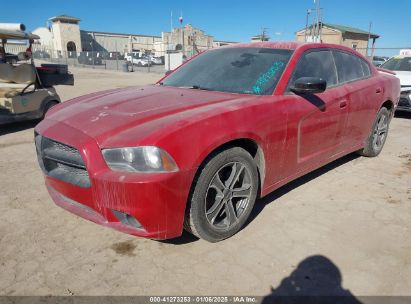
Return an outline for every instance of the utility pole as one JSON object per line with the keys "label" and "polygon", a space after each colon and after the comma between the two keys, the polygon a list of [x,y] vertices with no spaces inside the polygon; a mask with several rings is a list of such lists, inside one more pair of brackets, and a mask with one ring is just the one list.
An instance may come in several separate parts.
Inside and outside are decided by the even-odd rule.
{"label": "utility pole", "polygon": [[367,42],[366,55],[368,58],[369,54],[369,43],[371,36],[372,21],[371,23],[370,21],[369,26],[368,38]]}
{"label": "utility pole", "polygon": [[262,42],[264,42],[266,38],[267,30],[269,28],[263,27],[262,26],[261,32],[261,36],[260,38]]}
{"label": "utility pole", "polygon": [[316,25],[315,38],[315,42],[319,42],[320,32],[320,0],[314,0],[314,2],[316,5]]}
{"label": "utility pole", "polygon": [[309,9],[307,10],[306,19],[305,34],[304,41],[307,42],[308,22],[309,16],[311,13],[311,9]]}
{"label": "utility pole", "polygon": [[171,10],[170,24],[170,33],[172,33],[173,29],[173,13]]}

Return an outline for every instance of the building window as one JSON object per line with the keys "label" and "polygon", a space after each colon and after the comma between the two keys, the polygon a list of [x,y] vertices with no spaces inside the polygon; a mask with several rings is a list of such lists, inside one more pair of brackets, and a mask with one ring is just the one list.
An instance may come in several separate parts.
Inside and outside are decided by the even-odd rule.
{"label": "building window", "polygon": [[358,44],[357,42],[353,43],[352,44],[352,48],[355,50],[357,50]]}

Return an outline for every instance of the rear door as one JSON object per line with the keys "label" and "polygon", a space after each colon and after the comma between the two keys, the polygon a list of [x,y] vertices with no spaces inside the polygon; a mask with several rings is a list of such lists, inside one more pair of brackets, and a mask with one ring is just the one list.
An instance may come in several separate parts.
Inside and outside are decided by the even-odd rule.
{"label": "rear door", "polygon": [[346,88],[347,92],[346,99],[348,103],[348,118],[346,127],[343,134],[341,145],[344,150],[351,150],[359,145],[362,145],[369,132],[375,116],[376,104],[381,104],[383,93],[383,88],[376,77],[372,77],[369,63],[354,54],[334,49],[333,53],[338,75],[338,81],[340,85]]}

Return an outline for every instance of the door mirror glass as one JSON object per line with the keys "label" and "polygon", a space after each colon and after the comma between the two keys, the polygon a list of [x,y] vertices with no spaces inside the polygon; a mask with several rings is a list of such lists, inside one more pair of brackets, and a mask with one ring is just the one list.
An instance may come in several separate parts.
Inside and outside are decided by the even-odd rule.
{"label": "door mirror glass", "polygon": [[310,94],[321,93],[325,91],[327,86],[327,84],[326,80],[320,78],[312,77],[304,77],[297,79],[294,83],[290,88],[291,91],[297,94]]}

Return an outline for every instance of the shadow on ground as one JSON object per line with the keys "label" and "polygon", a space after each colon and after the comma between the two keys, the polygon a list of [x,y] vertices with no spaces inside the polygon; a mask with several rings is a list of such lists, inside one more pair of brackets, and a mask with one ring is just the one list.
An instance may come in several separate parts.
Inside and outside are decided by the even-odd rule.
{"label": "shadow on ground", "polygon": [[334,161],[324,166],[301,177],[285,185],[274,191],[262,198],[256,201],[254,208],[251,214],[247,225],[253,221],[262,211],[265,207],[267,205],[274,201],[293,190],[328,172],[337,168],[343,165],[360,157],[357,153],[352,153]]}
{"label": "shadow on ground", "polygon": [[14,133],[35,127],[39,122],[38,120],[34,120],[32,121],[28,121],[12,123],[0,126],[0,136],[3,135]]}
{"label": "shadow on ground", "polygon": [[324,256],[316,255],[304,259],[290,275],[282,280],[279,286],[271,289],[271,293],[262,300],[262,304],[275,303],[303,303],[307,304],[314,303],[333,303],[356,304],[361,303],[350,291],[342,288],[342,276],[340,270],[331,260]]}
{"label": "shadow on ground", "polygon": [[[286,194],[304,184],[338,167],[358,158],[359,156],[358,154],[352,153],[337,160],[320,168],[297,179],[291,182],[262,198],[257,200],[255,204],[254,208],[247,223],[245,227],[249,225],[262,211],[265,207],[265,206]],[[183,230],[182,236],[178,238],[166,240],[161,241],[161,242],[170,244],[179,245],[185,244],[197,241],[198,239],[190,234]]]}

